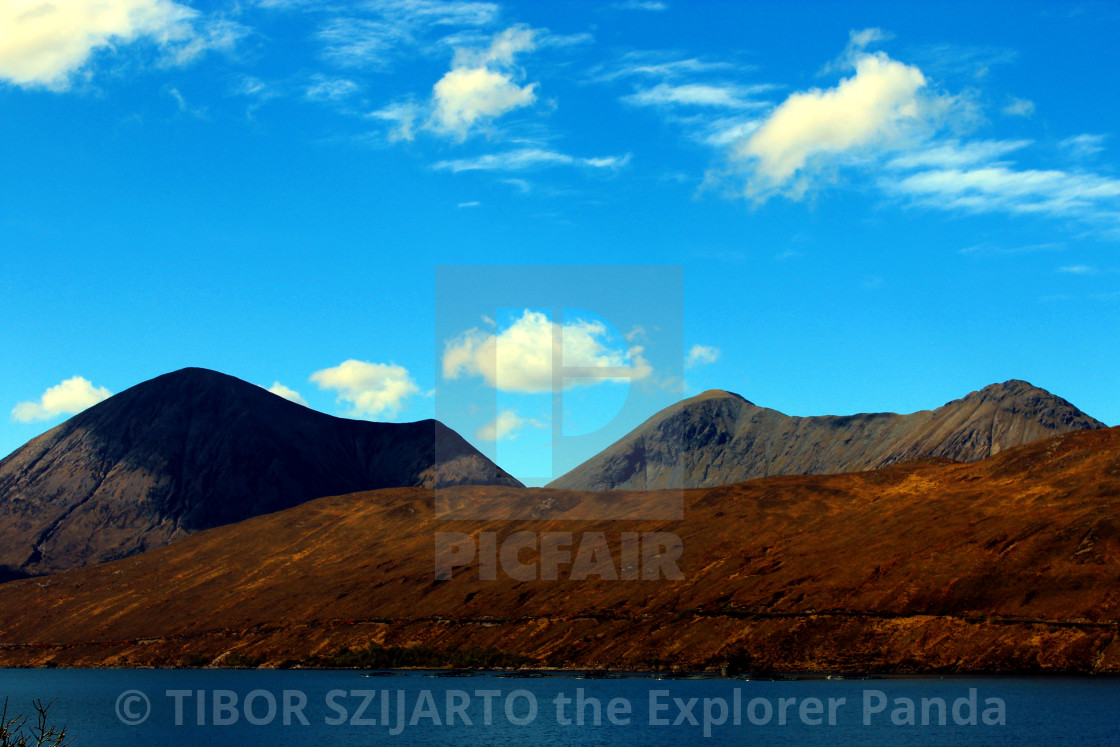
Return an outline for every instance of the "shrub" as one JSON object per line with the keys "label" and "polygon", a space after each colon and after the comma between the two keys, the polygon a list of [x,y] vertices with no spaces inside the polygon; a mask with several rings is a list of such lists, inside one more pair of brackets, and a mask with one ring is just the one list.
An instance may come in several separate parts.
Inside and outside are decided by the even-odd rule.
{"label": "shrub", "polygon": [[33,701],[32,705],[36,713],[34,724],[28,727],[28,716],[8,716],[8,699],[5,698],[2,710],[0,710],[0,747],[63,747],[72,743],[72,739],[68,741],[65,727],[59,728],[47,725],[47,713],[54,700],[45,704],[40,700]]}

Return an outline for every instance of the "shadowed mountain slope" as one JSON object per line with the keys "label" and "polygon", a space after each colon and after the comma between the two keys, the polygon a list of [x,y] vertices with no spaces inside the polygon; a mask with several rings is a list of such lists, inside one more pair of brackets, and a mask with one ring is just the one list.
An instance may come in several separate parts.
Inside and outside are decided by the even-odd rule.
{"label": "shadowed mountain slope", "polygon": [[770,475],[835,473],[866,470],[926,456],[973,462],[1013,447],[1067,432],[1107,427],[1064,400],[1021,380],[988,386],[934,410],[909,414],[875,413],[846,416],[793,417],[751,403],[739,395],[713,389],[662,410],[614,444],[551,483],[549,487],[578,490],[647,489],[717,486]]}
{"label": "shadowed mountain slope", "polygon": [[449,428],[434,420],[397,424],[342,419],[316,412],[229,375],[190,367],[139,384],[84,411],[18,449],[0,463],[0,569],[8,574],[40,574],[118,558],[158,547],[191,532],[290,507],[321,496],[388,487],[475,484],[521,485]]}

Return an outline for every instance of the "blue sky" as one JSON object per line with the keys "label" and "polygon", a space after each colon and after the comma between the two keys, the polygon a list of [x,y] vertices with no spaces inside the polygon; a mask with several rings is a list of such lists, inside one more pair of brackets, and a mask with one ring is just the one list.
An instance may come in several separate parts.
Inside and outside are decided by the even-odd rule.
{"label": "blue sky", "polygon": [[[681,329],[659,341],[635,319],[564,316],[565,336],[589,362],[633,368],[635,376],[574,388],[570,404],[589,425],[633,392],[637,407],[599,436],[604,444],[665,403],[710,388],[730,389],[761,405],[798,415],[931,408],[993,382],[1019,377],[1053,391],[1110,425],[1120,424],[1120,179],[1115,128],[1120,116],[1115,3],[952,3],[913,8],[900,3],[499,3],[420,0],[69,0],[13,0],[0,7],[0,325],[3,332],[0,453],[7,453],[84,406],[156,375],[186,366],[210,367],[289,394],[324,412],[382,420],[417,420],[457,408],[439,397],[467,380],[502,421],[447,421],[517,475],[537,476],[550,441],[549,397],[533,389],[530,359],[506,357],[511,385],[488,379],[477,355],[456,370],[446,365],[448,319],[437,312],[436,267],[448,265],[668,265],[682,268]],[[460,327],[526,356],[554,321],[509,307],[501,318],[471,312]],[[623,283],[618,295],[640,307],[645,288]]]}

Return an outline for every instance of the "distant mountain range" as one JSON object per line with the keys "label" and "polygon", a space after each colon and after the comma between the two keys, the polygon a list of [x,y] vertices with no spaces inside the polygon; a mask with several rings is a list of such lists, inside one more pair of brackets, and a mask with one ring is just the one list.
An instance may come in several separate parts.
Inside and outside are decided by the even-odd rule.
{"label": "distant mountain range", "polygon": [[1012,380],[983,388],[937,409],[907,414],[877,413],[837,416],[793,417],[756,405],[734,393],[713,389],[664,409],[606,449],[548,485],[555,488],[589,491],[711,487],[772,475],[839,473],[873,469],[921,457],[940,457],[969,463],[1014,447],[1067,432],[1106,428],[1065,400],[1024,381]]}
{"label": "distant mountain range", "polygon": [[437,487],[467,484],[520,486],[519,482],[489,460],[451,429],[434,420],[400,424],[377,423],[332,417],[291,402],[234,377],[205,369],[188,368],[139,384],[92,407],[33,440],[0,461],[0,573],[8,577],[51,572],[119,558],[159,547],[188,533],[291,507],[313,498],[388,487]]}
{"label": "distant mountain range", "polygon": [[[0,461],[0,579],[48,573],[111,560],[157,548],[193,532],[284,509],[318,497],[391,487],[477,485],[522,486],[453,431],[434,419],[401,425],[335,418],[291,402],[232,376],[191,367],[139,384],[71,418]],[[549,486],[568,490],[591,491],[719,486],[769,475],[829,473],[868,470],[928,455],[969,462],[1056,434],[1106,427],[1064,400],[1020,380],[987,387],[935,410],[903,415],[884,413],[844,416],[792,417],[754,405],[736,394],[713,389],[659,412],[621,440]]]}

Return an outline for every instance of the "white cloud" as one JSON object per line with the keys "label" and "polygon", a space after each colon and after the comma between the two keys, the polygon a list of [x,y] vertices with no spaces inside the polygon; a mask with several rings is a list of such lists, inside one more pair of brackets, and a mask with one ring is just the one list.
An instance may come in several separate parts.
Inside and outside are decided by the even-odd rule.
{"label": "white cloud", "polygon": [[523,26],[514,26],[496,35],[485,50],[457,49],[453,66],[433,87],[431,113],[428,124],[432,130],[452,136],[461,142],[476,128],[513,110],[529,106],[535,102],[537,84],[519,85],[514,78],[519,72],[513,68],[514,56],[534,49],[533,30]]}
{"label": "white cloud", "polygon": [[235,79],[232,84],[230,90],[235,95],[245,96],[258,99],[262,101],[279,97],[282,93],[277,86],[268,83],[254,76],[244,75]]}
{"label": "white cloud", "polygon": [[463,376],[480,376],[490,387],[509,392],[536,393],[553,391],[553,362],[562,360],[565,367],[622,368],[626,371],[610,371],[615,376],[566,378],[564,386],[589,385],[611,382],[626,382],[646,378],[653,370],[644,358],[642,347],[633,345],[625,349],[610,345],[608,329],[601,322],[577,320],[558,326],[541,313],[526,309],[512,325],[497,334],[471,329],[446,343],[442,361],[444,379],[457,379]]}
{"label": "white cloud", "polygon": [[512,440],[517,437],[517,432],[527,426],[543,427],[543,423],[534,419],[528,419],[518,416],[514,410],[503,409],[495,418],[478,429],[475,436],[479,439],[487,441]]}
{"label": "white cloud", "polygon": [[472,158],[441,161],[433,165],[433,169],[451,171],[455,173],[467,171],[515,171],[556,166],[579,166],[600,169],[614,169],[626,166],[631,155],[583,158],[536,148],[525,148],[502,153],[488,154]]}
{"label": "white cloud", "polygon": [[721,351],[717,347],[695,344],[688,353],[685,362],[686,368],[693,368],[697,366],[711,364],[718,360]]}
{"label": "white cloud", "polygon": [[406,101],[393,103],[371,113],[371,117],[391,123],[388,136],[389,142],[406,141],[412,141],[415,136],[415,125],[421,114],[420,108],[416,103]]}
{"label": "white cloud", "polygon": [[631,10],[660,12],[668,10],[668,4],[657,0],[623,0],[625,1],[613,3],[610,8],[620,10]]}
{"label": "white cloud", "polygon": [[166,88],[168,94],[176,101],[180,112],[193,116],[200,119],[207,119],[207,107],[203,106],[197,107],[191,105],[177,88],[173,87]]}
{"label": "white cloud", "polygon": [[981,80],[987,76],[993,66],[1012,64],[1019,58],[1018,50],[1009,48],[986,46],[967,46],[951,44],[934,44],[925,46],[911,47],[911,52],[926,70],[940,78],[957,77],[965,77],[975,80]]}
{"label": "white cloud", "polygon": [[480,26],[488,25],[496,20],[500,12],[498,5],[486,2],[476,2],[461,0],[367,0],[366,5],[388,18],[411,25],[435,25]]}
{"label": "white cloud", "polygon": [[434,129],[451,134],[461,141],[467,137],[471,129],[481,122],[498,117],[512,110],[530,105],[536,100],[535,83],[522,87],[513,82],[509,73],[495,71],[485,67],[454,69],[445,74],[433,89],[434,108],[430,122]]}
{"label": "white cloud", "polygon": [[296,391],[282,384],[278,381],[275,381],[272,386],[266,390],[285,399],[304,406],[309,406],[307,401]]}
{"label": "white cloud", "polygon": [[704,124],[696,138],[707,145],[723,149],[750,136],[762,124],[758,119],[746,118],[725,117],[712,120]]}
{"label": "white cloud", "polygon": [[893,60],[881,53],[860,55],[854,62],[855,73],[829,90],[816,89],[792,94],[771,113],[761,125],[744,140],[733,146],[732,158],[747,170],[746,196],[762,199],[779,191],[799,197],[809,188],[812,171],[842,163],[844,156],[865,150],[889,150],[902,145],[921,129],[931,112],[919,93],[928,83],[919,69]]}
{"label": "white cloud", "polygon": [[1066,245],[1062,242],[1048,242],[1037,244],[1008,247],[984,243],[974,245],[960,249],[958,253],[964,255],[1011,255],[1047,252],[1058,252],[1066,250]]}
{"label": "white cloud", "polygon": [[309,378],[321,388],[338,392],[338,401],[348,403],[351,409],[349,414],[359,417],[395,417],[400,411],[408,398],[419,392],[419,388],[406,368],[398,365],[366,362],[350,359],[336,367],[317,371]]}
{"label": "white cloud", "polygon": [[724,73],[745,68],[723,61],[710,61],[694,58],[672,59],[661,53],[635,51],[624,54],[618,63],[605,70],[600,68],[594,76],[597,81],[604,82],[631,77],[654,78],[673,80],[714,72]]}
{"label": "white cloud", "polygon": [[626,340],[631,343],[647,340],[648,336],[647,330],[641,325],[634,325],[631,330],[624,335]]}
{"label": "white cloud", "polygon": [[766,102],[751,98],[755,93],[772,89],[771,85],[745,86],[726,84],[714,84],[692,83],[673,85],[665,82],[649,88],[640,90],[621,99],[625,102],[633,105],[646,106],[690,106],[745,109],[765,106]]}
{"label": "white cloud", "polygon": [[1028,117],[1033,116],[1035,109],[1035,105],[1033,101],[1021,98],[1013,97],[1011,100],[1002,110],[1004,114],[1009,116]]}
{"label": "white cloud", "polygon": [[316,38],[324,44],[323,55],[329,62],[344,68],[384,68],[390,60],[390,53],[395,47],[408,39],[408,32],[397,24],[363,18],[334,18],[324,24],[316,34]]}
{"label": "white cloud", "polygon": [[878,27],[873,27],[860,30],[851,30],[849,33],[849,42],[848,49],[850,53],[862,52],[868,46],[877,42],[889,40],[893,38],[893,34],[889,33]]}
{"label": "white cloud", "polygon": [[[1074,218],[1094,224],[1109,236],[1120,232],[1120,179],[1081,170],[1023,169],[1003,157],[1033,144],[1026,140],[1006,141],[989,140],[964,143],[954,139],[935,143],[915,152],[894,157],[885,164],[885,173],[879,178],[879,186],[889,194],[929,207],[974,213],[1001,212],[1016,214],[1042,214],[1055,217]],[[1085,158],[1078,149],[1099,147],[1099,136],[1087,135],[1063,140],[1061,146],[1077,159]]]}
{"label": "white cloud", "polygon": [[245,27],[227,19],[206,18],[192,8],[171,0],[65,0],[4,0],[0,5],[0,79],[25,87],[44,87],[58,91],[69,89],[74,76],[86,67],[97,50],[116,49],[141,40],[158,45],[167,64],[185,64],[211,49],[230,49],[248,31]]}
{"label": "white cloud", "polygon": [[842,54],[836,59],[826,64],[818,74],[825,75],[847,69],[854,69],[860,58],[867,55],[867,47],[894,38],[893,34],[877,27],[872,27],[859,30],[854,29],[849,31],[849,40]]}
{"label": "white cloud", "polygon": [[884,186],[894,193],[934,207],[975,212],[1003,211],[1020,214],[1039,213],[1061,216],[1110,219],[1111,224],[1116,225],[1115,207],[1120,194],[1120,180],[1088,173],[1077,173],[1058,170],[1017,170],[1004,165],[982,165],[971,168],[929,169],[901,177],[884,180]]}
{"label": "white cloud", "polygon": [[1081,264],[1082,265],[1075,265],[1059,267],[1058,272],[1069,274],[1084,275],[1095,274],[1099,271],[1095,267]]}
{"label": "white cloud", "polygon": [[480,206],[481,203],[478,201],[468,201],[464,202],[457,203],[457,208],[471,208]]}
{"label": "white cloud", "polygon": [[1106,135],[1086,133],[1064,139],[1058,145],[1076,159],[1083,160],[1097,155],[1104,150],[1104,143],[1107,137]]}
{"label": "white cloud", "polygon": [[[478,27],[491,24],[499,14],[498,6],[491,3],[454,0],[365,0],[345,6],[349,11],[360,9],[372,12],[374,18],[345,16],[331,18],[319,27],[316,37],[323,45],[322,57],[341,67],[383,69],[398,59],[403,59],[402,50],[426,44],[431,30],[443,26]],[[270,7],[313,10],[322,9],[322,0],[256,0],[258,4]]]}
{"label": "white cloud", "polygon": [[893,157],[886,165],[893,169],[909,169],[926,167],[945,168],[963,167],[979,163],[988,162],[1031,145],[1031,140],[983,140],[964,143],[954,139],[945,141]]}
{"label": "white cloud", "polygon": [[607,84],[621,80],[633,81],[633,91],[620,97],[621,102],[631,106],[646,107],[656,112],[666,123],[684,128],[689,138],[697,142],[724,150],[727,145],[742,139],[756,128],[760,121],[756,113],[745,117],[744,112],[761,112],[774,104],[764,95],[781,87],[775,84],[750,82],[737,79],[754,70],[753,65],[691,58],[680,58],[656,52],[640,51],[625,54],[619,60],[599,67],[591,73],[594,81]]}
{"label": "white cloud", "polygon": [[50,419],[62,414],[75,414],[110,397],[112,393],[104,387],[94,387],[91,382],[81,376],[75,376],[47,389],[38,402],[28,401],[18,403],[11,413],[13,419],[20,422],[27,422]]}
{"label": "white cloud", "polygon": [[319,101],[336,102],[348,98],[361,90],[359,85],[354,81],[343,78],[334,79],[319,75],[315,77],[305,90],[305,94],[308,99]]}
{"label": "white cloud", "polygon": [[238,42],[252,31],[249,28],[238,23],[224,18],[211,18],[198,23],[193,34],[188,36],[180,43],[166,45],[165,64],[183,65],[188,64],[209,51],[232,52]]}

